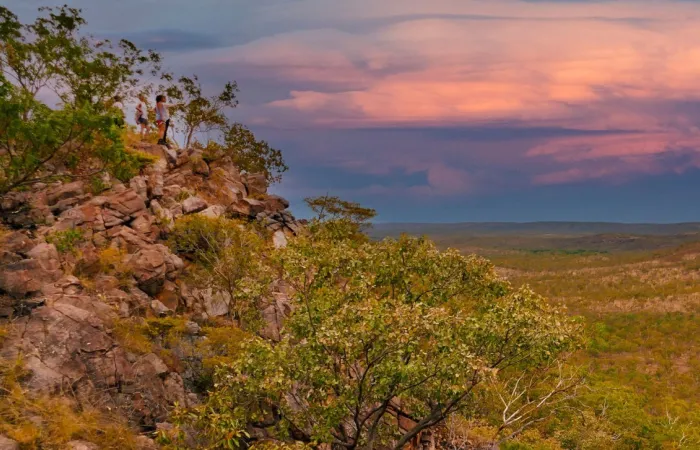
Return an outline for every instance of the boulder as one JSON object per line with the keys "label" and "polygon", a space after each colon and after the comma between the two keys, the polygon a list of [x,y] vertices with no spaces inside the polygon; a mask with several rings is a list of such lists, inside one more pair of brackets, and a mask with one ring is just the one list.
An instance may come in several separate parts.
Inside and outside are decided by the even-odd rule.
{"label": "boulder", "polygon": [[[63,276],[58,254],[53,244],[40,243],[27,252],[27,259],[19,259],[4,265],[0,266],[0,290],[16,298],[20,298],[40,292],[45,285],[55,282]],[[7,260],[7,256],[2,258]]]}
{"label": "boulder", "polygon": [[158,295],[157,299],[169,310],[173,311],[177,311],[180,303],[180,291],[177,285],[173,281],[165,280],[162,291]]}
{"label": "boulder", "polygon": [[224,292],[216,291],[211,288],[201,289],[190,288],[183,284],[181,292],[186,305],[190,309],[205,313],[211,317],[226,316],[229,312],[230,296]]}
{"label": "boulder", "polygon": [[221,205],[213,205],[202,211],[198,213],[203,216],[211,218],[218,218],[224,215],[226,211],[225,207]]}
{"label": "boulder", "polygon": [[199,212],[207,208],[207,203],[202,199],[198,197],[194,196],[195,197],[190,197],[186,199],[182,202],[182,210],[184,214],[191,214]]}
{"label": "boulder", "polygon": [[62,184],[48,191],[46,196],[47,204],[50,206],[56,205],[60,201],[73,199],[81,196],[85,193],[84,188],[84,183],[81,181],[76,181],[74,182]]}
{"label": "boulder", "polygon": [[153,216],[149,214],[142,214],[136,218],[129,224],[132,229],[144,235],[148,235],[151,231],[151,228],[153,224]]}
{"label": "boulder", "polygon": [[227,209],[228,213],[235,217],[247,218],[253,215],[252,210],[250,204],[242,200],[240,202],[231,204]]}
{"label": "boulder", "polygon": [[259,200],[251,198],[243,198],[243,203],[247,204],[250,209],[250,216],[254,216],[265,211],[266,207],[265,203]]}
{"label": "boulder", "polygon": [[4,220],[7,224],[15,228],[32,228],[38,225],[49,225],[53,223],[54,217],[46,202],[46,194],[41,192],[26,191],[24,192],[11,192],[3,195],[0,199],[0,219]]}
{"label": "boulder", "polygon": [[283,231],[279,230],[275,231],[272,237],[274,247],[278,249],[286,247],[288,243],[288,240],[286,236]]}
{"label": "boulder", "polygon": [[152,296],[155,296],[162,291],[166,279],[174,279],[180,272],[184,266],[183,261],[162,244],[156,244],[138,250],[129,260],[129,266],[133,269],[133,274],[139,288],[146,293]]}
{"label": "boulder", "polygon": [[290,204],[287,200],[279,196],[271,195],[266,198],[264,202],[266,211],[275,212],[282,211],[288,208]]}
{"label": "boulder", "polygon": [[264,195],[267,193],[268,183],[266,178],[264,174],[260,173],[253,174],[246,174],[243,178],[243,180],[247,189],[248,196],[255,195]]}
{"label": "boulder", "polygon": [[282,292],[274,292],[272,298],[268,301],[268,305],[263,309],[262,314],[265,324],[264,328],[260,331],[260,335],[265,338],[272,340],[279,341],[284,319],[292,312],[292,307],[288,295]]}
{"label": "boulder", "polygon": [[0,436],[0,450],[18,450],[20,449],[19,444],[15,441],[6,437],[7,436],[1,435]]}
{"label": "boulder", "polygon": [[210,169],[207,163],[201,157],[197,157],[192,159],[192,169],[193,173],[200,174],[198,175],[208,176],[210,172]]}
{"label": "boulder", "polygon": [[[105,221],[101,207],[101,203],[107,200],[105,197],[96,197],[87,204],[79,205],[60,214],[58,221],[53,227],[51,231],[64,231],[79,227],[92,230],[94,232],[99,232],[105,230]],[[109,215],[110,221],[110,227],[120,223],[115,221]]]}
{"label": "boulder", "polygon": [[169,149],[165,147],[163,147],[163,151],[166,159],[169,165],[173,167],[177,167],[178,156],[176,151],[172,149]]}
{"label": "boulder", "polygon": [[121,193],[115,194],[107,198],[104,204],[102,213],[104,220],[105,227],[108,228],[124,223],[136,217],[137,213],[146,209],[146,204],[142,197],[133,189],[128,189]]}
{"label": "boulder", "polygon": [[148,186],[146,177],[142,176],[137,176],[132,178],[129,182],[129,186],[144,202],[148,201]]}
{"label": "boulder", "polygon": [[154,244],[154,240],[148,236],[136,230],[126,226],[117,226],[107,231],[106,236],[110,241],[112,246],[123,250],[130,254],[134,253],[143,248],[146,248]]}
{"label": "boulder", "polygon": [[17,231],[16,232],[12,232],[5,235],[0,238],[0,249],[14,253],[25,254],[37,244],[23,232]]}
{"label": "boulder", "polygon": [[156,315],[156,316],[160,317],[164,317],[172,314],[173,310],[164,305],[161,301],[157,300],[153,300],[151,303],[151,308]]}

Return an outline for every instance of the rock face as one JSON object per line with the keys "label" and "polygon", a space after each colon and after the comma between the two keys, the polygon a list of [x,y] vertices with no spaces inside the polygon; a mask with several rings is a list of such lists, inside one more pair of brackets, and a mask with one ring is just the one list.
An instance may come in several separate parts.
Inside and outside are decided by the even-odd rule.
{"label": "rock face", "polygon": [[119,409],[135,423],[147,426],[165,418],[168,409],[174,402],[186,398],[186,393],[178,374],[170,371],[160,358],[153,354],[148,354],[134,361],[134,356],[118,345],[109,331],[109,323],[115,319],[115,313],[110,306],[91,296],[82,294],[74,295],[61,293],[47,297],[45,305],[32,311],[28,316],[18,319],[0,354],[0,357],[11,359],[22,353],[25,367],[31,374],[26,386],[32,391],[55,394],[69,389],[81,399]]}
{"label": "rock face", "polygon": [[[209,218],[234,217],[258,222],[270,230],[276,247],[286,246],[289,238],[299,232],[302,226],[287,209],[290,205],[285,199],[267,194],[267,181],[262,174],[242,174],[229,158],[207,163],[196,150],[172,150],[141,143],[139,150],[159,156],[160,160],[124,184],[114,180],[102,180],[109,189],[94,196],[82,181],[33,186],[32,190],[7,194],[0,198],[0,326],[6,326],[10,333],[0,343],[0,358],[11,359],[21,354],[29,375],[24,384],[30,394],[71,392],[78,401],[121,413],[134,425],[150,431],[163,421],[174,403],[186,405],[197,397],[185,387],[192,384],[182,365],[155,350],[130,348],[120,337],[118,321],[188,314],[184,333],[190,339],[202,339],[198,320],[229,315],[231,295],[207,287],[186,285],[187,263],[163,244],[178,217],[195,213]],[[289,298],[279,289],[260,311],[266,323],[263,334],[270,339],[279,339],[281,323],[291,310]],[[70,249],[52,244],[63,233],[78,237]],[[71,441],[66,448],[77,450],[98,448],[88,441]],[[0,434],[0,450],[19,448],[17,443]]]}
{"label": "rock face", "polygon": [[19,450],[19,444],[15,441],[6,437],[7,436],[1,435],[0,436],[0,450]]}
{"label": "rock face", "polygon": [[[45,284],[57,281],[63,274],[58,253],[53,244],[39,243],[35,245],[30,245],[22,233],[16,232],[0,240],[0,291],[16,298],[22,298],[34,294],[40,293]],[[29,250],[25,249],[30,246]]]}

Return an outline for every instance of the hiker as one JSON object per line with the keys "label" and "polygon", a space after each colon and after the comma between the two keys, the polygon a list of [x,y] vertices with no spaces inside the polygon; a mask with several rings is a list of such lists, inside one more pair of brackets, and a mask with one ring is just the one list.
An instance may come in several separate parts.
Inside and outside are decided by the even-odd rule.
{"label": "hiker", "polygon": [[146,100],[144,95],[139,95],[138,99],[139,101],[136,107],[135,118],[136,123],[137,127],[140,127],[140,135],[142,140],[145,138],[148,132],[148,120],[146,112],[147,108]]}
{"label": "hiker", "polygon": [[116,109],[120,113],[115,118],[115,124],[120,128],[125,125],[124,116],[124,106],[119,95],[113,96],[112,108]]}
{"label": "hiker", "polygon": [[159,139],[158,144],[167,146],[169,149],[169,145],[167,142],[167,134],[170,123],[170,117],[168,108],[177,105],[167,103],[167,97],[161,94],[156,97],[156,105],[155,110],[156,118],[156,122],[160,134],[162,132],[161,139]]}

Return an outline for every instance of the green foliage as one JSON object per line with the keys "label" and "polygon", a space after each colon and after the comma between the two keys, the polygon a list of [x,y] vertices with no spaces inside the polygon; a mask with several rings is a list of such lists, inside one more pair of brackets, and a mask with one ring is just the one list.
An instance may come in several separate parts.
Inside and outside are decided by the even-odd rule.
{"label": "green foliage", "polygon": [[[546,374],[552,363],[579,344],[580,327],[528,289],[513,290],[495,276],[492,265],[477,257],[464,257],[453,251],[439,252],[427,241],[412,239],[359,244],[353,241],[320,240],[316,237],[297,239],[275,257],[274,269],[293,290],[294,313],[287,319],[281,342],[275,345],[257,338],[246,342],[243,355],[231,364],[222,367],[206,408],[207,414],[217,413],[231,421],[268,421],[280,436],[293,429],[310,442],[341,443],[349,448],[375,448],[385,445],[398,449],[423,429],[434,427],[455,411],[479,415],[492,384],[487,380],[507,380],[535,373]],[[388,419],[393,413],[413,417],[420,425],[409,431],[401,431]],[[554,392],[550,398],[561,400],[561,392]],[[528,420],[540,413],[539,409],[528,414]]]}
{"label": "green foliage", "polygon": [[282,173],[289,169],[284,162],[281,151],[270,146],[268,142],[257,139],[251,130],[238,122],[226,128],[222,144],[215,141],[209,141],[204,150],[204,157],[209,161],[214,161],[227,156],[242,170],[251,173],[264,173],[269,183],[280,182]]}
{"label": "green foliage", "polygon": [[184,124],[185,142],[185,148],[189,148],[195,132],[208,132],[218,130],[224,130],[227,126],[227,120],[223,109],[236,107],[238,103],[236,96],[238,89],[236,82],[227,82],[221,93],[212,97],[206,97],[203,93],[199,78],[195,75],[191,77],[180,77],[177,84],[173,84],[166,89],[167,96],[178,101],[178,105],[172,112],[178,115]]}
{"label": "green foliage", "polygon": [[[98,41],[78,33],[85,22],[79,10],[65,6],[61,8],[41,8],[42,15],[30,24],[23,24],[6,8],[0,6],[0,16],[3,20],[0,56],[0,194],[59,176],[89,176],[108,171],[123,181],[134,175],[144,164],[143,158],[125,151],[120,128],[115,125],[116,112],[109,110],[103,102],[107,97],[136,88],[139,78],[147,68],[157,72],[160,58],[156,53],[145,54],[128,41],[121,41],[115,49],[109,41]],[[63,100],[59,108],[50,108],[35,98],[41,89],[51,89]]]}
{"label": "green foliage", "polygon": [[174,228],[169,237],[169,242],[173,251],[186,255],[196,263],[196,267],[191,271],[196,284],[225,293],[230,300],[229,309],[231,317],[242,327],[255,328],[260,318],[256,308],[269,292],[267,286],[273,279],[264,264],[269,245],[260,233],[238,221],[222,218],[210,218],[199,215],[192,215],[181,218],[175,222]]}
{"label": "green foliage", "polygon": [[[581,248],[581,237],[507,235],[491,237],[475,236],[435,236],[446,245],[455,245],[489,256],[516,286],[526,284],[558,303],[562,303],[585,317],[589,346],[575,355],[574,362],[587,370],[587,389],[579,392],[578,406],[567,414],[561,411],[552,419],[539,423],[538,428],[544,436],[556,439],[564,449],[671,449],[700,447],[698,412],[700,401],[700,383],[696,375],[700,369],[700,358],[697,353],[700,338],[696,332],[700,315],[696,304],[700,288],[695,280],[700,259],[700,244],[696,241],[673,247],[690,239],[697,239],[697,235],[638,236],[634,247],[647,250],[628,251],[614,239],[601,246],[595,236],[586,239],[596,245],[596,253],[576,254],[565,250]],[[555,241],[563,251],[542,253],[508,248],[552,248]]]}
{"label": "green foliage", "polygon": [[98,40],[88,35],[81,34],[81,29],[86,23],[79,9],[64,6],[59,8],[39,8],[41,14],[33,23],[21,24],[15,15],[6,8],[0,6],[0,16],[3,20],[3,25],[0,29],[0,69],[33,98],[43,88],[51,89],[59,95],[65,103],[80,107],[85,103],[97,104],[117,94],[135,95],[142,74],[156,75],[160,71],[161,56],[152,51],[144,52],[127,40],[122,40],[115,45],[108,40]]}
{"label": "green foliage", "polygon": [[305,199],[306,204],[317,215],[309,228],[312,233],[319,235],[319,238],[366,240],[364,233],[370,225],[369,221],[376,216],[376,211],[362,206],[358,203],[343,200],[338,197],[325,195],[318,197]]}
{"label": "green foliage", "polygon": [[[11,85],[0,80],[0,101],[0,194],[38,182],[50,180],[58,175],[65,175],[83,168],[89,171],[100,172],[106,167],[113,170],[119,167],[120,160],[124,158],[124,152],[119,132],[115,129],[111,117],[100,113],[89,105],[78,108],[51,109],[34,100]],[[102,164],[95,167],[86,167],[88,158]]]}
{"label": "green foliage", "polygon": [[83,232],[79,229],[70,229],[64,231],[56,232],[47,236],[46,238],[47,242],[54,244],[54,245],[59,253],[75,253],[77,250],[76,246],[83,238]]}
{"label": "green foliage", "polygon": [[90,191],[93,195],[97,195],[104,191],[108,189],[108,186],[100,175],[95,175],[90,177],[89,184]]}

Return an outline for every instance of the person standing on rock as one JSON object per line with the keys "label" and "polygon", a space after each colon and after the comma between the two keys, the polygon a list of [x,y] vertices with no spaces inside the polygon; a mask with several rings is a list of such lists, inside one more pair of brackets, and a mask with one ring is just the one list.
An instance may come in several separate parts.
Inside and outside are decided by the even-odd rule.
{"label": "person standing on rock", "polygon": [[148,132],[148,120],[146,112],[147,108],[146,100],[144,95],[139,95],[138,99],[139,101],[136,107],[135,118],[136,124],[140,129],[140,135],[142,140],[145,138]]}
{"label": "person standing on rock", "polygon": [[156,122],[159,130],[159,134],[162,132],[161,138],[158,142],[159,145],[164,145],[169,148],[169,144],[167,142],[167,134],[170,124],[169,108],[177,105],[167,103],[167,97],[161,94],[156,97],[156,108],[155,106]]}

